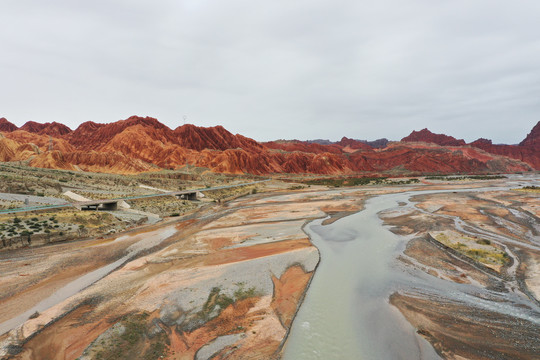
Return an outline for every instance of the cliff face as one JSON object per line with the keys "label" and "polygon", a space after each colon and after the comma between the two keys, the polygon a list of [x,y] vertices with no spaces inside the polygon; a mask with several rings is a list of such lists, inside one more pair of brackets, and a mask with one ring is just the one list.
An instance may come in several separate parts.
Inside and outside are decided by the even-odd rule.
{"label": "cliff face", "polygon": [[533,128],[529,134],[527,136],[519,145],[523,147],[527,147],[531,148],[538,149],[540,148],[540,120]]}
{"label": "cliff face", "polygon": [[469,144],[472,145],[471,146],[482,149],[487,152],[522,161],[530,165],[536,170],[540,170],[540,120],[533,128],[523,141],[518,145],[494,145],[491,140],[481,138]]}
{"label": "cliff face", "polygon": [[[540,171],[540,122],[538,122],[524,140],[518,145],[496,145],[492,144],[491,140],[481,138],[467,145],[476,148],[481,149],[489,153],[502,156],[520,161],[526,163],[535,169]],[[466,146],[465,142],[443,134],[434,134],[426,129],[419,131],[414,131],[408,136],[400,140],[403,142],[416,142],[431,143],[446,146]]]}
{"label": "cliff face", "polygon": [[[63,124],[28,122],[19,129],[4,118],[0,119],[0,130],[4,134],[0,140],[0,161],[12,161],[27,160],[31,166],[100,172],[133,173],[158,170],[162,168],[178,168],[188,165],[208,168],[212,171],[235,174],[248,173],[263,175],[273,173],[351,174],[358,172],[389,172],[399,174],[415,173],[492,172],[528,171],[533,167],[540,170],[540,157],[538,149],[540,126],[536,126],[519,146],[493,145],[490,140],[480,139],[468,145],[450,136],[432,133],[425,129],[411,134],[400,142],[375,150],[364,142],[344,137],[337,143],[324,143],[284,140],[262,143],[238,134],[234,135],[221,126],[205,128],[192,125],[183,125],[173,130],[150,117],[133,116],[127,119],[107,124],[85,122],[73,131]],[[52,152],[49,144],[52,137]]]}
{"label": "cliff face", "polygon": [[475,141],[470,144],[471,146],[479,148],[487,152],[491,153],[522,161],[532,166],[535,170],[540,170],[540,148],[531,146],[527,146],[499,145],[493,145],[490,140],[480,139]]}

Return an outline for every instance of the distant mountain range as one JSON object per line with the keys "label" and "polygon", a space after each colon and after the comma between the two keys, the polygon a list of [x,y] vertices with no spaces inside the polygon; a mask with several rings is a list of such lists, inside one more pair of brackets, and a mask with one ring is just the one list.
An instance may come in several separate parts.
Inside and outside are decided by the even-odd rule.
{"label": "distant mountain range", "polygon": [[387,175],[391,176],[436,173],[503,173],[540,170],[540,121],[519,145],[493,145],[490,140],[479,139],[467,145],[464,140],[441,134],[435,134],[426,129],[415,131],[398,142],[389,142],[386,138],[373,141],[357,140],[344,137],[338,142],[323,140],[302,141],[294,140],[280,140],[261,143],[238,134],[234,135],[221,126],[211,127],[199,127],[187,124],[172,130],[154,118],[133,116],[127,119],[106,124],[86,122],[74,130],[60,123],[39,123],[30,121],[19,128],[4,118],[0,118],[0,162],[23,161],[31,166],[46,168],[129,174],[164,169],[178,169],[187,165],[207,168],[214,172],[238,174],[247,173],[262,175],[277,173],[300,173],[346,175],[350,174]]}

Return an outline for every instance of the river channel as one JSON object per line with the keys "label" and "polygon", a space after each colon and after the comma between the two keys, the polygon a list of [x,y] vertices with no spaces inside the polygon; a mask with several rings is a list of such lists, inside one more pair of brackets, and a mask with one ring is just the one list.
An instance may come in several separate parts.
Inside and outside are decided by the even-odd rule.
{"label": "river channel", "polygon": [[384,227],[377,213],[383,210],[398,206],[398,201],[407,200],[410,195],[402,194],[380,196],[367,200],[365,210],[339,220],[329,225],[322,225],[322,220],[317,220],[307,225],[305,229],[314,245],[320,250],[321,260],[302,305],[294,321],[284,352],[284,360],[315,359],[397,359],[401,358],[434,359],[439,358],[429,343],[416,334],[415,330],[396,309],[388,303],[388,296],[395,290],[396,284],[404,275],[395,261],[396,254],[400,253],[406,240],[394,234]]}
{"label": "river channel", "polygon": [[[321,359],[441,359],[431,345],[422,337],[417,334],[414,328],[388,300],[393,292],[404,289],[437,297],[450,298],[467,306],[479,307],[516,316],[535,323],[540,321],[540,309],[519,295],[511,293],[500,295],[475,286],[460,284],[442,280],[411,268],[407,268],[396,258],[402,254],[409,239],[395,234],[383,225],[377,213],[390,209],[407,209],[414,205],[408,200],[414,195],[433,193],[442,191],[418,191],[404,193],[383,195],[367,200],[365,210],[323,226],[321,218],[308,224],[305,229],[313,244],[319,249],[321,259],[306,295],[294,321],[284,349],[284,360]],[[527,312],[520,310],[526,302],[531,311]],[[481,191],[481,189],[469,190],[463,189],[457,191]]]}

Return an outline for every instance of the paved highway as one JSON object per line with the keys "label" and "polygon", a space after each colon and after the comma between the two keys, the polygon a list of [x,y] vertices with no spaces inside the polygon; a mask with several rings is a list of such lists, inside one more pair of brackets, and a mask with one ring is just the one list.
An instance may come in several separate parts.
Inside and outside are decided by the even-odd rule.
{"label": "paved highway", "polygon": [[0,214],[7,213],[11,213],[26,212],[40,210],[53,209],[69,207],[75,207],[89,203],[114,202],[114,201],[131,200],[147,198],[185,194],[196,192],[204,192],[223,189],[252,185],[268,181],[271,179],[261,180],[247,183],[228,185],[214,187],[194,189],[179,191],[163,192],[155,194],[143,195],[119,198],[112,199],[94,200],[90,202],[67,202],[62,204],[52,205],[33,206],[2,210],[0,210]]}

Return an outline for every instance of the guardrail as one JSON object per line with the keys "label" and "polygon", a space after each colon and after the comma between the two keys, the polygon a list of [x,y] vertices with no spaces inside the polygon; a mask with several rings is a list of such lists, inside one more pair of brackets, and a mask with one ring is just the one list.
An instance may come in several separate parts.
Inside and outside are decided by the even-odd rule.
{"label": "guardrail", "polygon": [[246,183],[229,185],[225,185],[214,187],[193,189],[178,191],[164,192],[155,194],[141,195],[128,197],[108,199],[98,200],[93,200],[90,202],[76,202],[57,205],[49,205],[26,207],[10,209],[0,210],[0,214],[11,213],[24,212],[71,207],[77,208],[81,206],[85,206],[89,203],[94,204],[117,202],[121,201],[164,196],[171,196],[194,193],[197,192],[203,192],[224,189],[238,187],[247,186],[270,181],[271,179],[262,180]]}

